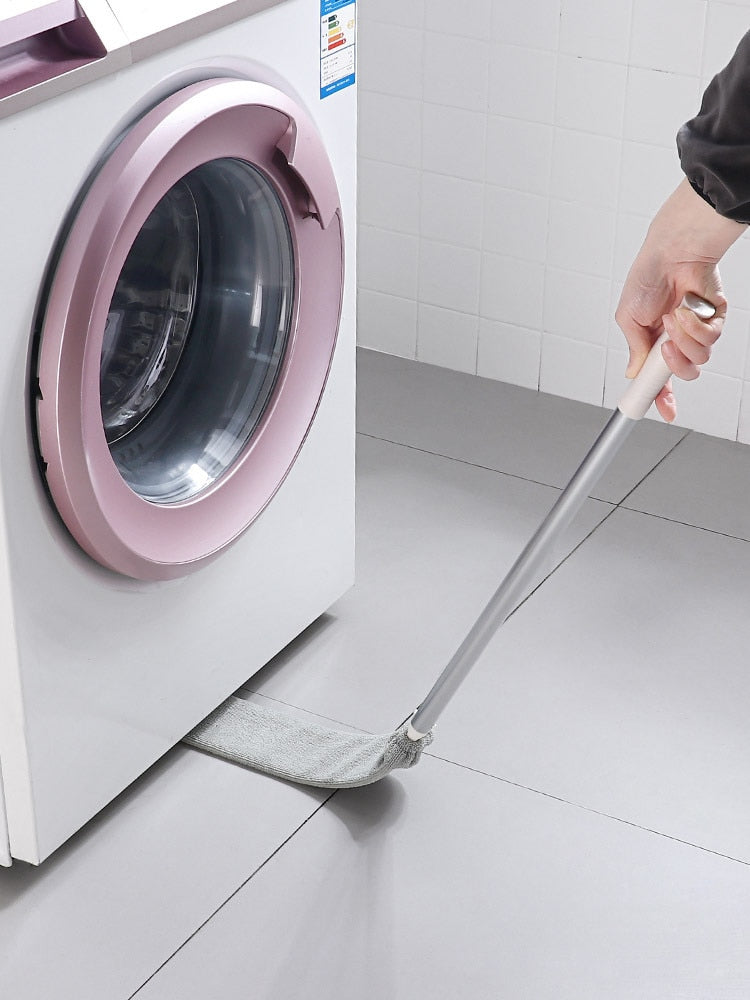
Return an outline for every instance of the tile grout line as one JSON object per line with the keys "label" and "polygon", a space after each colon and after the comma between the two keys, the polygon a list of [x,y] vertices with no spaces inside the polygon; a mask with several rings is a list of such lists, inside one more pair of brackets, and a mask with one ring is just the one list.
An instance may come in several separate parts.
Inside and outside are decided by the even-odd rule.
{"label": "tile grout line", "polygon": [[[607,521],[615,511],[619,509],[619,504],[589,496],[587,499],[610,506],[601,520],[597,522],[573,548],[559,559],[533,588],[514,607],[502,624],[504,625],[567,561]],[[405,447],[439,458],[467,465],[500,475],[508,476],[520,481],[556,490],[559,496],[564,488],[493,469],[484,466],[432,452],[409,445],[404,445],[381,438],[376,438],[372,435],[362,435],[368,437],[401,447]]]}
{"label": "tile grout line", "polygon": [[[378,435],[357,430],[357,435],[369,439],[416,451],[423,454],[468,466],[499,475],[562,492],[563,487],[550,483],[513,473],[507,472],[454,456],[447,455],[414,445],[392,440]],[[607,501],[597,497],[588,497],[598,502],[614,505],[614,501]]]}
{"label": "tile grout line", "polygon": [[616,508],[683,526],[696,530],[742,542],[748,543],[750,540],[742,536],[695,524],[662,514],[657,514],[653,512],[631,507],[624,506],[626,502],[639,487],[695,432],[688,429],[684,435],[675,444],[629,492],[617,503]]}
{"label": "tile grout line", "polygon": [[618,506],[616,509],[630,512],[631,513],[656,519],[720,537],[747,544],[750,544],[750,540],[740,535],[736,535],[700,525],[698,525],[672,518],[662,514],[658,514],[651,512],[638,510],[634,508]]}
{"label": "tile grout line", "polygon": [[245,880],[233,890],[209,916],[198,925],[195,929],[154,971],[127,999],[133,1000],[169,963],[248,883],[304,828],[331,800],[338,790],[333,790],[292,832],[268,855],[251,873]]}
{"label": "tile grout line", "polygon": [[424,751],[424,756],[432,758],[453,766],[510,786],[557,802],[571,807],[630,827],[641,831],[726,860],[745,866],[750,868],[750,862],[683,839],[642,825],[633,821],[575,802],[566,799],[551,793],[481,770],[429,751]]}
{"label": "tile grout line", "polygon": [[[588,499],[598,503],[606,504],[612,508],[592,531],[601,526],[615,511],[622,510],[648,517],[656,518],[697,530],[739,541],[750,543],[750,539],[715,529],[669,517],[633,507],[627,507],[623,505],[633,493],[686,439],[694,431],[688,430],[668,451],[619,501],[607,500],[600,497],[589,495]],[[356,431],[358,436],[412,450],[440,459],[466,465],[501,476],[505,476],[524,482],[555,490],[560,494],[565,487],[487,466],[410,444],[362,431]]]}
{"label": "tile grout line", "polygon": [[[621,507],[638,488],[677,450],[690,436],[693,432],[688,429],[680,438],[652,467],[622,498],[617,504],[617,507]],[[624,508],[628,510],[633,508]]]}
{"label": "tile grout line", "polygon": [[566,554],[565,554],[534,588],[518,603],[508,616],[507,621],[553,576],[557,573],[562,566],[589,540],[619,508],[617,505],[611,505],[611,509],[605,513],[604,517],[592,527],[580,541]]}

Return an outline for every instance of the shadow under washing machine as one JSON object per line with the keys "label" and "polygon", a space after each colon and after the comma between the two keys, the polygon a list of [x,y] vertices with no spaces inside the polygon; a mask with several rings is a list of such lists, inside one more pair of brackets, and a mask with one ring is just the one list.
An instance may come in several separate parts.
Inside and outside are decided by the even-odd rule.
{"label": "shadow under washing machine", "polygon": [[354,405],[355,88],[347,84],[321,91],[321,0],[255,0],[140,6],[121,0],[64,0],[0,21],[0,136],[5,180],[0,198],[4,365],[0,371],[0,862],[43,860],[336,600],[353,581]]}

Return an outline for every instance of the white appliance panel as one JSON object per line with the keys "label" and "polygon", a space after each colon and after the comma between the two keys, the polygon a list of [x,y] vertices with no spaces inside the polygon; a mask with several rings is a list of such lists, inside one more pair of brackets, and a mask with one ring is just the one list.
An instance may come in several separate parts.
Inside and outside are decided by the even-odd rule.
{"label": "white appliance panel", "polygon": [[[125,69],[0,120],[0,149],[4,149],[4,189],[0,196],[6,236],[0,243],[0,294],[5,306],[1,334],[4,357],[0,380],[0,753],[11,854],[32,863],[40,862],[338,598],[353,582],[355,243],[355,87],[319,102],[319,3],[315,0],[287,0],[249,18],[129,65]],[[78,548],[53,510],[34,460],[27,389],[30,338],[51,246],[84,178],[135,112],[176,87],[208,73],[215,73],[245,71],[251,78],[282,87],[306,106],[320,129],[335,171],[342,207],[347,255],[342,317],[331,372],[315,420],[295,464],[273,500],[247,532],[220,557],[188,578],[145,584],[102,569]],[[0,807],[0,863],[8,863],[3,851],[3,815]]]}

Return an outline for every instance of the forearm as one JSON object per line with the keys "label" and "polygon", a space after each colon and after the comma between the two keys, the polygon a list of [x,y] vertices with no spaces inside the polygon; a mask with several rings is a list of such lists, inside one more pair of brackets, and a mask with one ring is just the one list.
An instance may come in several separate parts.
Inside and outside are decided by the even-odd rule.
{"label": "forearm", "polygon": [[659,255],[664,261],[676,266],[692,263],[716,264],[728,249],[746,230],[747,225],[721,215],[694,191],[690,183],[685,178],[667,200],[654,218],[649,228],[644,247]]}
{"label": "forearm", "polygon": [[[645,240],[628,274],[615,317],[625,335],[630,355],[626,376],[635,377],[662,327],[670,336],[661,348],[663,358],[672,372],[683,379],[696,379],[723,327],[727,308],[717,264],[750,223],[750,31],[742,39],[732,60],[712,81],[704,95],[699,114],[681,128],[676,141],[685,178],[652,220]],[[696,294],[715,306],[714,317],[704,322],[679,304],[686,293]],[[669,382],[655,400],[660,413],[667,420],[675,419],[675,403]]]}

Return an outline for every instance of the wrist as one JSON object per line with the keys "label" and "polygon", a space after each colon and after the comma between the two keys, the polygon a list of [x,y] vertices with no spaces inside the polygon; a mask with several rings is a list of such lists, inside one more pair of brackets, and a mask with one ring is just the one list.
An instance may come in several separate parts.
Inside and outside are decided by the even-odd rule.
{"label": "wrist", "polygon": [[717,264],[728,248],[746,231],[746,225],[727,218],[721,215],[693,189],[685,178],[660,209],[650,226],[647,241],[660,248],[663,255],[674,263],[696,263]]}

